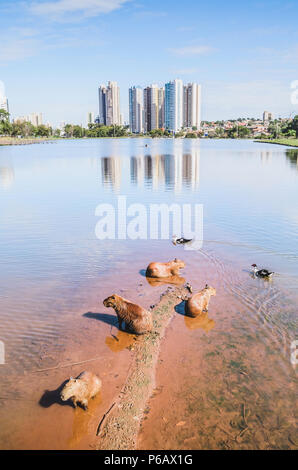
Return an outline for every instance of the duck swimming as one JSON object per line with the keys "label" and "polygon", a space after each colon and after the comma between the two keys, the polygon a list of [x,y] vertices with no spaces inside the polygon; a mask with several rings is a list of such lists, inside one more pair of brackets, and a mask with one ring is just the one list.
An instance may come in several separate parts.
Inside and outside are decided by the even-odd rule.
{"label": "duck swimming", "polygon": [[271,277],[274,273],[275,272],[271,272],[266,269],[258,269],[257,265],[256,264],[252,264],[253,272],[255,276],[263,278],[267,278]]}
{"label": "duck swimming", "polygon": [[172,239],[172,243],[175,245],[180,244],[184,244],[189,243],[193,240],[192,239],[188,239],[182,238],[184,237],[179,238],[175,235],[173,235]]}

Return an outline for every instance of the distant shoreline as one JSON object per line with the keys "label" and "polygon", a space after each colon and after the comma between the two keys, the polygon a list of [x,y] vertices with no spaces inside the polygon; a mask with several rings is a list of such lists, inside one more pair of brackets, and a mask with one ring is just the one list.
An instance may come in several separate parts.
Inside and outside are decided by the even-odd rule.
{"label": "distant shoreline", "polygon": [[48,138],[20,138],[4,137],[0,137],[0,146],[22,145],[24,145],[35,144],[49,142],[54,140],[56,139]]}
{"label": "distant shoreline", "polygon": [[262,143],[266,143],[278,145],[288,146],[293,147],[297,147],[298,149],[298,139],[276,139],[272,140],[268,139],[259,139],[261,140],[256,140],[253,142]]}
{"label": "distant shoreline", "polygon": [[[129,135],[116,137],[111,136],[101,137],[83,137],[79,138],[73,137],[57,137],[25,138],[0,137],[0,146],[24,145],[39,144],[67,140],[78,140],[101,139],[113,139],[134,138],[153,139],[151,140],[160,139],[172,139],[175,137],[163,136],[158,136],[154,137],[150,136]],[[263,143],[279,145],[292,147],[294,148],[298,148],[298,139],[267,139],[237,138],[231,139],[215,137],[198,137],[193,139],[197,140],[227,140],[244,141],[248,140],[252,141],[256,143]],[[179,137],[176,139],[183,138],[184,137]],[[194,140],[189,138],[185,138],[187,139]]]}

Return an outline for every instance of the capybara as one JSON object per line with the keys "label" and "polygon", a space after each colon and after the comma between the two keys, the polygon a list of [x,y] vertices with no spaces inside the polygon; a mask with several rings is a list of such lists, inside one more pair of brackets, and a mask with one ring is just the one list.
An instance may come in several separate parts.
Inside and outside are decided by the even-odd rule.
{"label": "capybara", "polygon": [[115,294],[114,294],[104,300],[103,303],[105,307],[112,307],[117,315],[118,319],[119,327],[120,331],[122,327],[122,322],[124,322],[128,329],[134,333],[139,334],[143,334],[152,330],[152,316],[150,312],[140,306],[129,301]]}
{"label": "capybara", "polygon": [[164,278],[172,276],[179,276],[179,271],[180,269],[185,267],[185,263],[179,259],[175,258],[174,260],[166,263],[158,262],[153,262],[149,264],[146,271],[146,275],[147,277],[158,278]]}
{"label": "capybara", "polygon": [[210,299],[211,295],[216,295],[216,289],[212,287],[211,287],[206,284],[205,288],[203,289],[199,292],[195,294],[186,301],[185,312],[188,316],[195,317],[199,315],[203,312],[204,312],[208,311],[208,306]]}
{"label": "capybara", "polygon": [[65,401],[71,399],[76,408],[79,402],[86,411],[88,408],[88,400],[96,396],[100,390],[102,386],[101,380],[98,376],[93,373],[88,371],[84,371],[76,378],[71,377],[62,390],[60,395],[62,400]]}

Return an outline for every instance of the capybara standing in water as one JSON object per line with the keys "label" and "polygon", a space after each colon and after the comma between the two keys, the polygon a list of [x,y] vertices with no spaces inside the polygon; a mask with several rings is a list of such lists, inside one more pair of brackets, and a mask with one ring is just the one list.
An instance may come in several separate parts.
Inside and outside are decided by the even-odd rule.
{"label": "capybara standing in water", "polygon": [[216,295],[216,289],[212,287],[211,287],[206,284],[205,288],[196,294],[195,294],[186,301],[185,312],[188,316],[195,317],[199,315],[203,312],[209,311],[208,310],[208,306],[210,299],[211,295]]}
{"label": "capybara standing in water", "polygon": [[76,378],[71,378],[66,384],[61,392],[61,399],[64,401],[71,399],[75,407],[76,407],[79,402],[86,411],[88,407],[88,400],[96,396],[96,395],[100,390],[102,386],[102,382],[98,376],[88,371],[84,371]]}
{"label": "capybara standing in water", "polygon": [[151,313],[140,306],[129,301],[115,294],[103,300],[104,307],[112,307],[115,311],[118,317],[119,329],[123,328],[122,327],[122,322],[124,322],[128,329],[137,334],[143,334],[152,330],[152,317]]}
{"label": "capybara standing in water", "polygon": [[184,268],[186,263],[176,258],[174,260],[166,263],[157,262],[153,262],[148,265],[146,272],[146,276],[148,277],[157,278],[161,278],[173,276],[179,276],[179,269]]}

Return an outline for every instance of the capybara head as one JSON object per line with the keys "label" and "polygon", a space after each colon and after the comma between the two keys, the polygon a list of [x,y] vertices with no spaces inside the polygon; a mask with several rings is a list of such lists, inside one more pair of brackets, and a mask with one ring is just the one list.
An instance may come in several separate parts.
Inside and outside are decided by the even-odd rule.
{"label": "capybara head", "polygon": [[108,297],[103,301],[103,305],[108,308],[109,307],[115,308],[114,307],[118,305],[119,300],[119,296],[115,294],[112,295]]}
{"label": "capybara head", "polygon": [[176,258],[173,261],[174,264],[179,268],[184,268],[185,266],[185,262]]}
{"label": "capybara head", "polygon": [[216,294],[216,289],[212,287],[207,284],[206,283],[205,289],[210,293],[208,294],[213,295],[215,296]]}
{"label": "capybara head", "polygon": [[69,381],[66,384],[61,392],[60,396],[62,400],[62,401],[66,401],[75,396],[80,385],[78,380],[74,378],[71,377]]}

